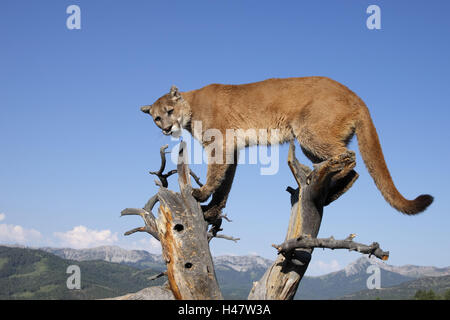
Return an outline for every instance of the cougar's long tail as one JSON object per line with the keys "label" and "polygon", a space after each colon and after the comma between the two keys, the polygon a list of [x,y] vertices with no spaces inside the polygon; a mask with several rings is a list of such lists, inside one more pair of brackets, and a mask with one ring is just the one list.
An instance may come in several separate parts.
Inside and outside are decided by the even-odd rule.
{"label": "cougar's long tail", "polygon": [[392,207],[405,214],[412,215],[422,212],[434,201],[432,195],[421,195],[413,200],[408,200],[402,196],[395,186],[386,164],[376,130],[367,107],[363,104],[361,109],[360,116],[356,124],[356,133],[360,152],[367,168],[375,183],[385,199]]}

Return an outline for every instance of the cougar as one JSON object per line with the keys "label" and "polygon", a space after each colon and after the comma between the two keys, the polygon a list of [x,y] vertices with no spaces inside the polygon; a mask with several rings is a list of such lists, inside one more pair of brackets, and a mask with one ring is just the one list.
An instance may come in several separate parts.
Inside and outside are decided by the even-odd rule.
{"label": "cougar", "polygon": [[[404,214],[413,215],[423,211],[432,203],[433,197],[429,195],[421,195],[413,200],[405,199],[395,186],[387,167],[376,130],[366,105],[358,96],[344,85],[325,77],[305,77],[301,78],[271,79],[253,83],[237,85],[211,84],[197,90],[181,92],[174,86],[154,103],[142,107],[140,110],[151,115],[155,123],[165,135],[180,136],[182,129],[187,129],[205,148],[211,141],[204,140],[203,133],[209,129],[219,130],[225,138],[227,129],[267,129],[269,136],[272,129],[278,133],[271,136],[271,143],[283,143],[297,139],[305,155],[314,163],[319,163],[335,156],[348,152],[347,145],[356,133],[360,152],[367,168],[381,194],[390,205]],[[237,160],[231,163],[208,163],[206,183],[201,188],[193,189],[193,195],[199,202],[204,202],[213,194],[209,207],[224,208],[236,170]],[[359,175],[353,170],[337,182],[341,194],[351,187]],[[238,151],[235,143],[234,148],[224,147],[222,152],[230,154],[236,159]],[[196,121],[202,121],[202,132],[193,132],[192,124]],[[251,145],[256,142],[246,141],[245,146]]]}

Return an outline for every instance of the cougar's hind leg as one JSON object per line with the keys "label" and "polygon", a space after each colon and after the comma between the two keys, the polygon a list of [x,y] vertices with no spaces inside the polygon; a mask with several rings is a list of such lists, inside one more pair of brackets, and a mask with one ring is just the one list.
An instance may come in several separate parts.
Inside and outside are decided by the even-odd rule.
{"label": "cougar's hind leg", "polygon": [[[350,140],[351,136],[341,140],[337,139],[333,140],[328,136],[326,141],[322,141],[316,136],[311,135],[307,130],[303,130],[294,133],[298,141],[305,156],[315,164],[322,162],[331,158],[337,156],[351,152],[351,151],[347,149],[346,145]],[[349,171],[342,171],[336,175],[337,180],[331,187],[329,191],[329,196],[326,200],[325,205],[327,205],[341,196],[350,188],[360,175],[353,169]]]}

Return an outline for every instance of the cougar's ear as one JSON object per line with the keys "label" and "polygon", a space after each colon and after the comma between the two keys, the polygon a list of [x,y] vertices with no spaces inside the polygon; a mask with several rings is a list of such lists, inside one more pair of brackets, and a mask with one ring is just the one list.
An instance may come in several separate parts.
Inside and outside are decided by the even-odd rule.
{"label": "cougar's ear", "polygon": [[142,106],[140,109],[141,111],[145,113],[150,114],[151,106],[152,105],[145,105],[147,106]]}
{"label": "cougar's ear", "polygon": [[171,89],[170,90],[170,95],[172,99],[172,100],[177,101],[181,99],[182,99],[182,97],[178,89],[175,85],[172,85]]}

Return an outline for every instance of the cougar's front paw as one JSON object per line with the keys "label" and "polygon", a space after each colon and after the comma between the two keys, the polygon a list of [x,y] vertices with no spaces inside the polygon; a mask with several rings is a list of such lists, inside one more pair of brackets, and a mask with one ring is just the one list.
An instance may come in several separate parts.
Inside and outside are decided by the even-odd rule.
{"label": "cougar's front paw", "polygon": [[195,188],[194,190],[193,188],[192,194],[195,199],[200,202],[204,202],[205,201],[209,198],[210,194],[211,193],[206,192],[205,189],[201,188]]}
{"label": "cougar's front paw", "polygon": [[209,223],[213,223],[218,219],[219,219],[222,214],[222,208],[218,206],[214,205],[213,206],[205,205],[201,205],[205,220],[209,222]]}

